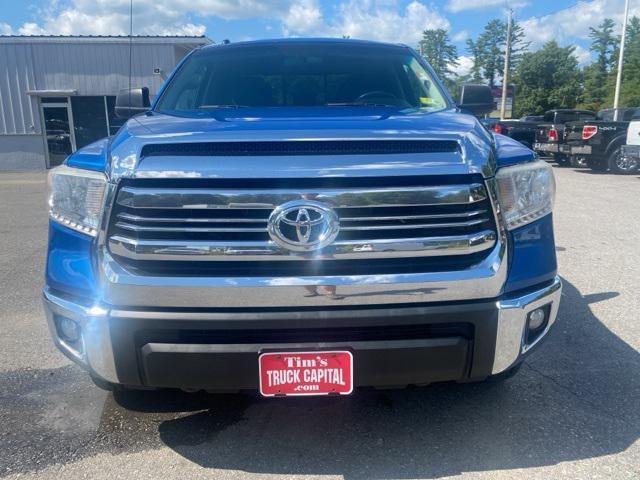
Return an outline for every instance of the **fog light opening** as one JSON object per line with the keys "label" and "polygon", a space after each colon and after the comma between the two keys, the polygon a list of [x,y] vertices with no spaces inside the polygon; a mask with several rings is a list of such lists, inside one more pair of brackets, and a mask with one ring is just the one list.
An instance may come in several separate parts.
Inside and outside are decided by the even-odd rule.
{"label": "fog light opening", "polygon": [[527,316],[527,325],[526,344],[530,345],[536,341],[543,333],[548,325],[551,303],[535,309],[529,312]]}
{"label": "fog light opening", "polygon": [[61,339],[71,344],[76,344],[80,340],[81,336],[81,329],[79,325],[73,320],[65,317],[56,317],[56,324],[58,332]]}

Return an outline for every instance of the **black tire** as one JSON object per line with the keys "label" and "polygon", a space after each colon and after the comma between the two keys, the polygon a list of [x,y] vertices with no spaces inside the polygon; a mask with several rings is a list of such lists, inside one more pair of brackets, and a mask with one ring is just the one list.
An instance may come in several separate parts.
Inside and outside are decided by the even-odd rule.
{"label": "black tire", "polygon": [[622,147],[618,147],[613,150],[609,156],[608,161],[609,170],[613,173],[621,175],[630,175],[638,172],[640,165],[640,161],[636,158],[622,156]]}

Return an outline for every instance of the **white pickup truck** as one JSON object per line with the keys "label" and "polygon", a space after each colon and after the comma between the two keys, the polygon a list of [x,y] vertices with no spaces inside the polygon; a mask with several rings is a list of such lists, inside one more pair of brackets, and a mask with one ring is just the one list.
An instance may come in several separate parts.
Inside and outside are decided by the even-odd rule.
{"label": "white pickup truck", "polygon": [[638,171],[640,168],[640,117],[636,113],[630,123],[627,131],[626,144],[622,148],[622,155],[626,162],[631,166],[633,171]]}

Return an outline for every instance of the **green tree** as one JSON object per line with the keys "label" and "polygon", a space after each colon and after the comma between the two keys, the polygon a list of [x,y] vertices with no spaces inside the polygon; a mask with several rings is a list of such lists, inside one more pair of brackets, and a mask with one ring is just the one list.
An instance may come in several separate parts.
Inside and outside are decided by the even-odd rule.
{"label": "green tree", "polygon": [[467,39],[466,43],[467,47],[467,50],[470,54],[473,60],[473,64],[469,73],[469,79],[471,82],[478,83],[482,81],[481,52],[478,43],[471,39]]}
{"label": "green tree", "polygon": [[516,107],[516,117],[526,114],[541,114],[552,108],[574,108],[579,98],[580,90],[580,72],[574,46],[561,47],[554,41],[549,41],[540,50],[523,54],[517,67],[514,78],[517,90]]}
{"label": "green tree", "polygon": [[588,109],[597,110],[601,108],[606,102],[611,87],[609,75],[615,62],[614,55],[614,51],[618,42],[614,36],[613,31],[615,24],[610,18],[605,18],[596,28],[590,27],[589,39],[591,37],[591,43],[590,50],[596,54],[596,61],[583,69],[583,74],[584,80],[581,106]]}
{"label": "green tree", "polygon": [[[625,53],[623,65],[622,80],[620,94],[620,106],[629,107],[636,107],[640,106],[640,18],[634,16],[629,21],[625,41]],[[617,73],[617,66],[619,55],[619,49],[621,38],[618,37],[616,45],[611,57],[611,63],[616,67],[611,69],[608,77],[607,88],[607,94],[604,102],[604,106],[612,106],[615,89],[615,85]]]}
{"label": "green tree", "polygon": [[596,53],[597,57],[597,63],[600,70],[605,73],[608,73],[612,67],[611,62],[611,58],[617,42],[613,32],[615,25],[614,21],[609,18],[605,18],[597,28],[589,27],[589,37],[592,41],[590,48],[590,50]]}
{"label": "green tree", "polygon": [[[491,87],[495,86],[498,78],[502,77],[504,68],[507,26],[505,22],[499,19],[493,19],[486,24],[483,31],[475,41],[467,40],[467,48],[473,58],[474,64],[472,70],[472,76],[476,78],[484,78]],[[529,43],[524,40],[525,36],[523,28],[514,20],[511,31],[510,54],[510,74],[512,75],[523,54],[529,48]]]}
{"label": "green tree", "polygon": [[431,66],[439,77],[443,78],[454,74],[452,69],[458,65],[458,54],[456,46],[452,44],[445,29],[428,29],[423,31],[422,38],[419,42],[418,46],[418,50],[421,54]]}

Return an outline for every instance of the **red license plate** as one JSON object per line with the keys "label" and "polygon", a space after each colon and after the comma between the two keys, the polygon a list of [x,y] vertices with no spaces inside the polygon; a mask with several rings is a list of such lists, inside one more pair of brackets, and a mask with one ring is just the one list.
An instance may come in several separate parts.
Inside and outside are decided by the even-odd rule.
{"label": "red license plate", "polygon": [[260,391],[263,396],[276,396],[327,395],[331,394],[348,395],[353,391],[353,357],[350,351],[312,351],[310,352],[271,352],[261,354],[259,358]]}

